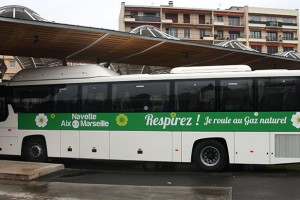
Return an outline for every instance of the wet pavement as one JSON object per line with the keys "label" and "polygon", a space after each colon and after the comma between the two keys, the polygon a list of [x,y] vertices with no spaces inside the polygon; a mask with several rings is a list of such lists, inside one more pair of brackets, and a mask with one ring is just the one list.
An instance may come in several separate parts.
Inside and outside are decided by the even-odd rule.
{"label": "wet pavement", "polygon": [[23,199],[27,200],[36,199],[62,199],[66,200],[73,199],[179,199],[225,199],[250,200],[254,199],[263,200],[287,200],[300,199],[300,172],[299,165],[290,165],[268,166],[246,165],[231,167],[220,173],[205,173],[197,170],[193,165],[189,164],[148,163],[132,162],[114,162],[87,160],[72,160],[71,159],[51,161],[64,164],[66,168],[62,170],[37,178],[32,181],[14,181],[0,180],[0,199]]}
{"label": "wet pavement", "polygon": [[38,181],[25,182],[11,181],[7,182],[0,179],[0,199],[12,199],[35,200],[46,200],[50,199],[63,200],[75,200],[79,199],[90,200],[103,199],[107,200],[128,199],[132,200],[137,199],[157,200],[158,199],[179,199],[192,200],[196,199],[201,200],[231,200],[231,188],[220,188],[216,187],[212,188],[208,187],[182,187],[140,186],[120,185],[90,184],[67,183],[47,182],[36,182]]}

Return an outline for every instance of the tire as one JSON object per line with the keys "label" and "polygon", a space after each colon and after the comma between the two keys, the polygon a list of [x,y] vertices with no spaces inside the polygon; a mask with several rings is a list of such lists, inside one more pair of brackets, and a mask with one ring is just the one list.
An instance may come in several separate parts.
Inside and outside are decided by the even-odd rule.
{"label": "tire", "polygon": [[227,151],[223,144],[217,141],[213,140],[205,140],[196,145],[196,146],[193,152],[193,160],[198,168],[205,171],[212,172],[217,172],[223,170],[226,165],[228,162],[228,158]]}
{"label": "tire", "polygon": [[39,138],[35,137],[30,139],[25,142],[23,150],[23,155],[26,161],[35,162],[46,162],[47,160],[47,150],[45,141],[43,138]]}

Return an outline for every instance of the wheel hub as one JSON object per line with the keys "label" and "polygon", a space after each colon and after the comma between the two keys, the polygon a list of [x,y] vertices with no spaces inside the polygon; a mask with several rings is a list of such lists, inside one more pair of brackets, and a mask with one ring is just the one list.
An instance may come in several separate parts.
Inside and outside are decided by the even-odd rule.
{"label": "wheel hub", "polygon": [[220,160],[220,154],[218,150],[217,148],[216,150],[216,148],[212,146],[208,146],[208,147],[203,148],[200,154],[200,158],[202,163],[207,166],[213,166],[218,164]]}

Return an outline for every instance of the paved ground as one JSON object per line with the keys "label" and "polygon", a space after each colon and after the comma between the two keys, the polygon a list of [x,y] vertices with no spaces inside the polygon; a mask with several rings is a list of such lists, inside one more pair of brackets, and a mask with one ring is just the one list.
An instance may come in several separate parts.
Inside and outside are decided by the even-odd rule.
{"label": "paved ground", "polygon": [[146,165],[132,162],[116,162],[82,161],[75,160],[65,162],[66,170],[39,178],[38,181],[79,183],[119,185],[130,185],[152,187],[173,187],[202,188],[231,188],[232,194],[232,199],[237,200],[296,200],[300,199],[300,190],[298,189],[300,184],[300,173],[298,169],[292,165],[284,166],[276,166],[268,167],[264,166],[246,165],[232,167],[221,173],[206,173],[197,171],[193,165],[185,164],[177,164],[173,165],[163,164],[156,165],[151,163]]}
{"label": "paved ground", "polygon": [[299,165],[286,165],[272,167],[247,165],[243,166],[232,167],[221,173],[206,173],[198,171],[193,165],[187,164],[178,164],[172,165],[164,163],[157,164],[151,163],[119,162],[89,161],[85,160],[57,160],[66,166],[66,169],[55,172],[30,181],[14,181],[0,180],[0,199],[23,199],[27,200],[36,199],[56,199],[60,200],[81,199],[206,199],[225,199],[250,200],[254,199],[263,200],[287,200],[300,199],[300,176]]}
{"label": "paved ground", "polygon": [[26,182],[6,182],[0,181],[0,199],[11,199],[34,200],[46,200],[50,199],[63,200],[75,200],[79,199],[90,200],[96,200],[103,199],[107,200],[128,199],[132,200],[137,199],[144,199],[151,200],[166,199],[205,200],[231,200],[231,188],[207,187],[175,187],[141,186],[132,186],[128,185],[126,186],[98,184],[88,184],[68,183],[46,182],[39,182],[35,181],[24,183]]}
{"label": "paved ground", "polygon": [[[58,180],[62,177],[71,177],[75,170],[69,169],[63,170],[64,166],[61,164],[45,163],[35,163],[15,161],[0,160],[0,199],[23,199],[27,200],[54,199],[109,199],[170,199],[204,199],[231,200],[232,194],[230,187],[211,187],[189,186],[173,186],[171,182],[168,182],[166,186],[136,185],[138,184],[131,185],[131,178],[128,178],[125,184],[119,184],[116,182],[110,185],[104,182],[98,183],[90,183],[88,179],[84,178],[85,182],[81,183],[69,181],[65,181]],[[83,174],[96,174],[93,172],[83,172]],[[75,173],[82,174],[81,170],[77,169]],[[36,181],[28,181],[34,178],[36,178]],[[53,180],[57,179],[57,182]]]}

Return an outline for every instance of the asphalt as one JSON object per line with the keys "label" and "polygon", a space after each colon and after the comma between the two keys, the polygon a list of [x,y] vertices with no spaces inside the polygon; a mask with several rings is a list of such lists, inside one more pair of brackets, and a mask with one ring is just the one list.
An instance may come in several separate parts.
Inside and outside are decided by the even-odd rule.
{"label": "asphalt", "polygon": [[110,200],[119,199],[189,199],[191,200],[196,199],[205,200],[209,199],[220,200],[232,200],[232,187],[208,187],[162,186],[142,186],[130,185],[130,180],[128,180],[128,185],[89,184],[76,183],[56,182],[36,181],[36,179],[48,174],[62,170],[64,170],[64,165],[60,164],[46,163],[37,163],[16,161],[0,160],[0,199],[70,199],[74,200],[81,199],[106,199]]}

